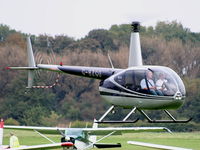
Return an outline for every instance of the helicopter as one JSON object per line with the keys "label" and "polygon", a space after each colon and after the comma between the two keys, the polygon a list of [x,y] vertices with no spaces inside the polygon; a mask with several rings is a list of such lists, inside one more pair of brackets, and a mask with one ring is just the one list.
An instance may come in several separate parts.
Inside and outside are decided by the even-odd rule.
{"label": "helicopter", "polygon": [[[189,122],[192,118],[185,120],[178,120],[167,110],[172,109],[177,109],[182,106],[185,100],[186,94],[185,86],[183,82],[177,73],[168,67],[163,66],[143,65],[141,50],[140,37],[139,33],[140,29],[140,22],[134,21],[131,25],[131,32],[129,53],[128,68],[126,69],[114,68],[110,57],[108,57],[112,68],[95,67],[77,66],[67,66],[60,63],[60,65],[42,64],[36,64],[35,61],[31,43],[30,37],[27,37],[28,66],[29,67],[6,67],[9,69],[28,70],[28,84],[27,88],[33,88],[34,71],[39,70],[45,70],[57,72],[70,74],[78,76],[92,78],[100,80],[99,86],[99,90],[100,94],[111,106],[101,117],[100,119],[95,122],[100,123],[135,123],[140,119],[138,118],[134,120],[128,121],[127,120],[131,115],[137,111],[141,113],[148,121],[150,123],[185,123]],[[131,111],[121,120],[105,121],[104,117],[105,118],[109,113],[114,112],[117,107],[125,109],[131,109]],[[151,119],[144,110],[164,110],[164,111],[170,119],[168,120],[159,120]]]}

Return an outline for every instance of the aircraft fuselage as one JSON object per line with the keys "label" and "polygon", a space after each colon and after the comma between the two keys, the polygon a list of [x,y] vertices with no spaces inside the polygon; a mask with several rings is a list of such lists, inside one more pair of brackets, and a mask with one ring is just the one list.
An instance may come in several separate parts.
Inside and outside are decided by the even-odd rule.
{"label": "aircraft fuselage", "polygon": [[[140,67],[132,67],[119,72],[111,76],[105,80],[100,83],[99,91],[102,97],[107,101],[113,105],[122,107],[127,108],[131,108],[136,107],[142,109],[176,109],[180,107],[183,103],[185,98],[185,88],[183,83],[179,76],[172,70],[168,67],[156,66],[142,66]],[[155,86],[153,90],[146,86],[149,82],[146,76],[146,72],[150,71],[154,74],[151,80]],[[164,75],[165,79],[163,79],[165,87],[159,87],[159,82],[163,81],[158,76]],[[142,84],[142,80],[146,80],[145,85],[140,85]],[[140,87],[145,86],[149,88]]]}
{"label": "aircraft fuselage", "polygon": [[[171,69],[167,67],[159,66],[150,66],[132,67],[125,69],[102,68],[98,67],[65,66],[53,65],[48,65],[40,64],[36,67],[43,69],[54,71],[61,72],[74,75],[97,79],[101,80],[99,88],[100,95],[108,102],[113,105],[122,107],[127,108],[131,108],[136,107],[142,109],[176,109],[182,105],[184,101],[185,97],[185,88],[183,83],[179,76]],[[141,84],[141,80],[147,80],[146,73],[150,71],[150,72],[154,73],[151,80],[155,83],[155,91],[159,93],[151,93],[149,89],[142,89]],[[165,87],[162,89],[157,89],[156,85],[159,80],[160,75],[163,75],[165,79]],[[148,84],[148,81],[146,81],[145,84]]]}

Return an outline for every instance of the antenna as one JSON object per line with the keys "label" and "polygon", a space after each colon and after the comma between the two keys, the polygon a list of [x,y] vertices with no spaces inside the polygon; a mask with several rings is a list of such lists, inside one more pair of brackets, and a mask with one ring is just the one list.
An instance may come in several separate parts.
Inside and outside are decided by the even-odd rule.
{"label": "antenna", "polygon": [[71,121],[68,126],[68,128],[71,128],[72,125]]}
{"label": "antenna", "polygon": [[111,66],[114,70],[114,67],[111,59],[109,53],[107,55]]}

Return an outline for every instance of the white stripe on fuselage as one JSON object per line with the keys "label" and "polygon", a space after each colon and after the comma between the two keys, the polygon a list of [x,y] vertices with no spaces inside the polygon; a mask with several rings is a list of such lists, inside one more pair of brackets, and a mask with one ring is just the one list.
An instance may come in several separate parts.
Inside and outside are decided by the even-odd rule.
{"label": "white stripe on fuselage", "polygon": [[173,100],[173,97],[169,96],[165,97],[167,96],[163,96],[151,95],[145,94],[132,91],[131,92],[133,93],[128,93],[115,90],[109,89],[110,88],[99,87],[99,91],[102,92],[107,92],[113,94],[117,94],[127,96],[131,96],[141,98],[149,98],[147,97],[152,98],[158,98],[159,96],[160,99],[164,99],[162,98],[166,99],[171,100],[169,99]]}

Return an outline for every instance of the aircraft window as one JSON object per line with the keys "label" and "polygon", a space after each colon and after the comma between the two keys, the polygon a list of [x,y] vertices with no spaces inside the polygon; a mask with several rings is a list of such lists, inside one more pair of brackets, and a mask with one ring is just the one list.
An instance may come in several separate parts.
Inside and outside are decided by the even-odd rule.
{"label": "aircraft window", "polygon": [[179,90],[184,96],[185,94],[185,88],[183,83],[179,76],[172,70],[168,68],[164,67],[153,67],[146,70],[127,70],[127,71],[120,74],[113,79],[119,84],[127,89],[138,92],[146,94],[156,95],[163,96],[174,96]]}
{"label": "aircraft window", "polygon": [[83,133],[81,129],[80,130],[78,129],[69,129],[71,130],[67,129],[65,131],[65,135],[70,136],[75,138],[80,137],[82,137],[82,133]]}
{"label": "aircraft window", "polygon": [[148,69],[148,70],[144,72],[144,78],[140,80],[140,84],[141,88],[140,92],[142,93],[154,95],[165,96],[174,96],[178,90],[177,84],[175,79],[167,72],[162,69],[158,68],[159,69],[155,68],[157,69]]}
{"label": "aircraft window", "polygon": [[118,76],[116,76],[114,80],[119,84],[123,86],[124,86],[125,83],[124,78],[124,73],[119,74]]}
{"label": "aircraft window", "polygon": [[[104,87],[105,88],[116,90],[120,91],[120,88],[118,87],[110,81],[108,80],[103,80],[105,81],[101,81],[100,86]],[[122,79],[120,79],[119,81],[121,84]],[[121,78],[120,76],[119,78]]]}
{"label": "aircraft window", "polygon": [[163,91],[158,90],[156,87],[156,83],[155,79],[156,75],[154,72],[155,71],[153,71],[149,69],[150,70],[145,71],[144,74],[144,78],[141,80],[140,81],[141,90],[139,91],[142,93],[154,95],[164,96],[165,95],[161,92]]}
{"label": "aircraft window", "polygon": [[133,71],[135,70],[129,70],[115,77],[115,81],[126,88],[133,91],[140,91],[141,87],[140,86],[140,79],[141,81],[144,77],[145,71],[143,70]]}
{"label": "aircraft window", "polygon": [[154,78],[156,89],[156,90],[160,92],[165,96],[173,96],[177,91],[177,87],[176,82],[169,73],[165,72],[161,70],[158,70],[154,71]]}
{"label": "aircraft window", "polygon": [[171,68],[166,68],[168,69],[168,71],[175,80],[178,86],[178,88],[182,95],[185,96],[186,93],[184,84],[183,83],[181,79],[177,74],[177,73],[170,69]]}
{"label": "aircraft window", "polygon": [[147,71],[143,70],[137,70],[135,71],[134,72],[134,83],[135,81],[134,86],[134,91],[139,92],[141,92],[141,85],[140,84],[141,80],[145,78],[145,72]]}
{"label": "aircraft window", "polygon": [[131,69],[130,71],[126,71],[125,74],[125,87],[132,90],[134,89],[135,83],[134,77],[135,75],[133,71]]}
{"label": "aircraft window", "polygon": [[166,96],[173,96],[179,91],[183,94],[181,95],[185,95],[185,88],[183,83],[179,76],[173,71],[171,69],[167,68],[152,68],[154,76],[154,81],[156,85],[156,90],[162,92],[163,95]]}

